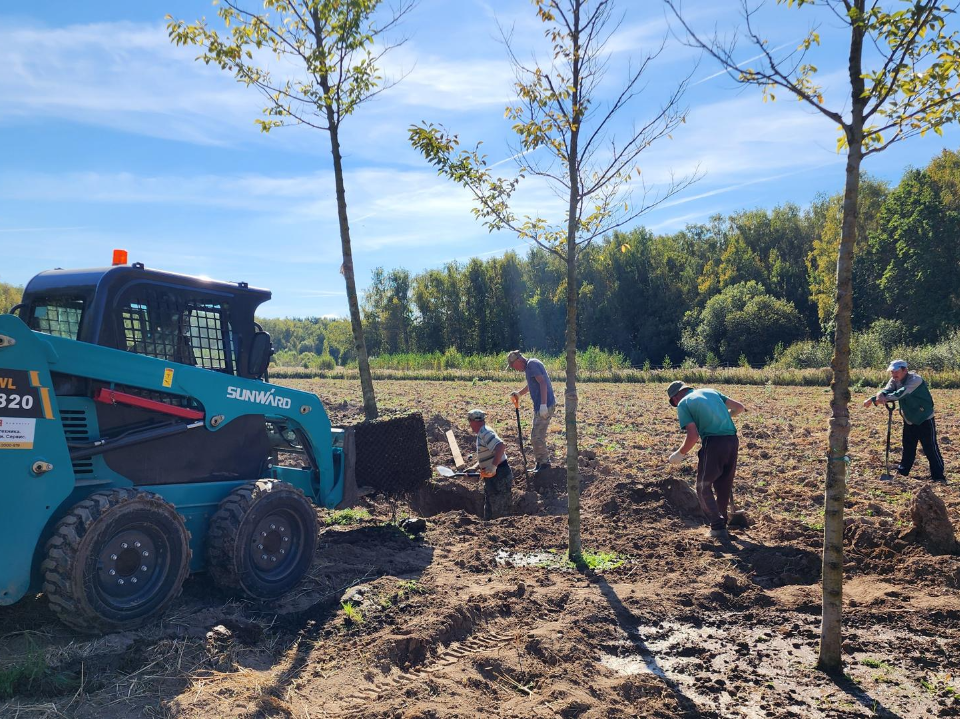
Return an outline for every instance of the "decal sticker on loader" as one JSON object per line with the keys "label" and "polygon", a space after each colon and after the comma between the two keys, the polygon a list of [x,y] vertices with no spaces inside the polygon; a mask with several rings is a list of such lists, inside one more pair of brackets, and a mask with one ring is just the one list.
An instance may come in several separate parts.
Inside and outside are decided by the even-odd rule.
{"label": "decal sticker on loader", "polygon": [[275,388],[268,391],[254,390],[232,386],[228,386],[227,391],[227,398],[246,401],[285,409],[289,409],[292,403],[291,399],[279,395],[275,395]]}
{"label": "decal sticker on loader", "polygon": [[22,418],[0,417],[0,450],[11,449],[32,449],[34,444],[36,418]]}
{"label": "decal sticker on loader", "polygon": [[47,407],[43,401],[42,391],[47,389],[39,387],[39,380],[38,373],[19,370],[0,369],[0,417],[17,418],[41,418],[48,417]]}
{"label": "decal sticker on loader", "polygon": [[174,370],[171,368],[166,368],[163,375],[162,386],[168,388],[172,386],[173,379],[174,375]]}

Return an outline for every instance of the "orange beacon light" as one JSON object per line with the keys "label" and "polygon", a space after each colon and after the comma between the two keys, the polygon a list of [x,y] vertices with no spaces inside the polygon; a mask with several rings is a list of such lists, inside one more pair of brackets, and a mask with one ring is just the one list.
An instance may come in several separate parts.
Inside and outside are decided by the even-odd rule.
{"label": "orange beacon light", "polygon": [[114,249],[113,254],[112,265],[116,266],[119,265],[123,265],[127,264],[128,260],[128,254],[127,250],[121,249]]}

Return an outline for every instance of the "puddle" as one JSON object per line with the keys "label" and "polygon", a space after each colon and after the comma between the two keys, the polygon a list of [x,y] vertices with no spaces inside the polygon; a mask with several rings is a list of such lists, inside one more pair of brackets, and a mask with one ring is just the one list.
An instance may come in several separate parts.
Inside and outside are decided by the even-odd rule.
{"label": "puddle", "polygon": [[557,569],[568,569],[568,564],[565,556],[556,552],[544,551],[528,553],[512,552],[503,548],[498,550],[494,558],[496,563],[501,566],[509,565],[515,567],[541,567]]}
{"label": "puddle", "polygon": [[[678,693],[701,710],[727,717],[762,717],[771,715],[822,717],[844,710],[857,710],[867,715],[915,714],[935,711],[920,687],[912,688],[893,660],[886,667],[888,677],[877,677],[879,671],[856,657],[845,658],[847,672],[856,678],[856,688],[844,690],[814,671],[819,639],[819,618],[812,622],[798,616],[796,621],[773,627],[743,623],[703,625],[669,621],[626,629],[627,638],[604,647],[598,662],[620,676],[655,675],[666,681]],[[876,646],[874,657],[891,657],[889,651],[905,642],[903,634],[875,628],[863,636]],[[846,637],[856,637],[861,634],[851,629]]]}
{"label": "puddle", "polygon": [[603,665],[614,671],[619,675],[628,676],[643,674],[653,674],[665,679],[666,675],[655,663],[651,664],[640,655],[616,656],[602,653],[600,661]]}

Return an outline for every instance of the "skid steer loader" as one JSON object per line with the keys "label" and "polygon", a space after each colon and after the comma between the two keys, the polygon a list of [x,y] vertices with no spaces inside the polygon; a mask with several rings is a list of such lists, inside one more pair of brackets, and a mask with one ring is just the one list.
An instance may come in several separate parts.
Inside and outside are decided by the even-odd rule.
{"label": "skid steer loader", "polygon": [[82,631],[100,632],[134,628],[161,614],[178,595],[188,572],[206,569],[221,587],[258,599],[276,598],[298,584],[309,568],[317,546],[318,522],[314,504],[332,508],[355,497],[342,443],[344,431],[333,428],[317,396],[264,381],[273,350],[270,338],[254,321],[256,308],[271,297],[269,290],[149,269],[115,252],[114,265],[97,269],[43,271],[26,285],[21,304],[0,317],[0,565],[0,605],[12,604],[28,593],[43,592],[62,621]]}

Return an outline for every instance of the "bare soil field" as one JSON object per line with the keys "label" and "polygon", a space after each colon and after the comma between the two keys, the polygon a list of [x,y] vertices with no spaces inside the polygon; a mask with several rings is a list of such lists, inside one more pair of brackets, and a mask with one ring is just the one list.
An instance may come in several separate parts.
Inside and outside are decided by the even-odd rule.
{"label": "bare soil field", "polygon": [[[585,384],[580,387],[580,459],[584,547],[601,560],[597,568],[577,570],[563,561],[567,533],[565,470],[525,477],[508,392],[521,383],[378,382],[380,409],[423,412],[433,465],[452,462],[443,432],[452,427],[465,455],[475,447],[464,414],[475,405],[488,410],[488,421],[505,440],[515,476],[515,515],[486,523],[478,517],[483,501],[476,481],[438,478],[406,502],[367,498],[360,503],[371,515],[352,524],[326,526],[309,580],[281,603],[261,604],[227,598],[200,575],[189,580],[179,601],[163,620],[141,630],[91,639],[58,623],[41,595],[0,610],[0,716],[67,717],[676,717],[957,717],[960,710],[960,555],[932,546],[910,514],[915,495],[930,483],[922,452],[912,478],[881,482],[887,412],[859,407],[864,395],[854,394],[845,538],[844,677],[831,677],[815,670],[820,620],[820,561],[828,392],[821,388],[717,387],[749,409],[738,421],[742,446],[734,495],[749,519],[725,544],[710,540],[691,494],[695,462],[670,467],[665,459],[682,441],[676,415],[660,385]],[[960,520],[960,391],[934,391],[941,444],[951,485],[931,485],[955,527]],[[358,385],[336,380],[287,381],[321,396],[335,424],[361,421]],[[563,464],[565,441],[561,408],[548,435],[556,464]],[[410,537],[395,522],[408,514],[427,517],[426,533]],[[899,459],[899,426],[895,417],[892,459]],[[529,400],[522,412],[524,432],[530,433]]]}

